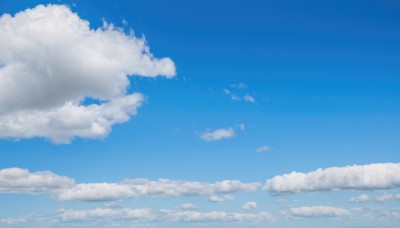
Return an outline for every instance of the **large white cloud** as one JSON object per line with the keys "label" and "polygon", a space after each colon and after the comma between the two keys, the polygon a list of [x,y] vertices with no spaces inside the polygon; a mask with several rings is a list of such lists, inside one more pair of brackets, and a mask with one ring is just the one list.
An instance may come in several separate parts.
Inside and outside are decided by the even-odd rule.
{"label": "large white cloud", "polygon": [[333,167],[325,169],[319,169],[308,173],[294,172],[287,174],[276,176],[271,179],[267,180],[264,189],[273,193],[293,193],[304,192],[321,191],[344,190],[367,190],[390,189],[400,187],[400,163],[375,163],[377,164],[363,165],[357,165],[341,167]]}
{"label": "large white cloud", "polygon": [[291,215],[295,217],[307,217],[311,218],[322,217],[337,217],[348,216],[352,214],[347,210],[342,208],[323,206],[313,206],[311,207],[305,207],[291,208],[289,209],[290,215]]}
{"label": "large white cloud", "polygon": [[30,172],[26,169],[16,168],[9,168],[5,169],[0,169],[0,193],[23,193],[27,194],[50,193],[59,190],[71,187],[75,184],[73,179],[64,176],[60,176],[53,173],[49,171],[35,172]]}
{"label": "large white cloud", "polygon": [[[139,94],[127,94],[127,89],[129,85],[128,75],[134,75],[154,77],[160,75],[171,77],[175,75],[175,65],[169,58],[155,59],[150,52],[145,40],[136,38],[133,34],[126,35],[122,30],[106,24],[102,28],[90,29],[88,21],[82,19],[67,7],[63,5],[40,5],[36,7],[20,12],[12,16],[4,13],[0,18],[0,137],[23,138],[28,138],[36,136],[49,138],[57,143],[66,143],[75,137],[86,137],[90,138],[103,137],[109,133],[113,124],[124,122],[136,113],[136,109],[142,103],[143,97]],[[85,97],[99,100],[98,104],[84,105]]]}

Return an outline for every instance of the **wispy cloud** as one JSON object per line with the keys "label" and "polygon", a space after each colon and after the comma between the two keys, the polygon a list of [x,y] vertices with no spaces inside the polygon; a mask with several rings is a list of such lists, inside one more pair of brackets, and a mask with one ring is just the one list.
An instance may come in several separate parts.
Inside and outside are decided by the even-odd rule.
{"label": "wispy cloud", "polygon": [[257,203],[253,201],[248,201],[250,202],[247,202],[244,204],[242,208],[245,210],[251,210],[257,208]]}
{"label": "wispy cloud", "polygon": [[264,152],[270,150],[270,147],[266,146],[261,146],[257,148],[256,151],[257,152]]}
{"label": "wispy cloud", "polygon": [[227,201],[233,200],[234,198],[232,196],[228,195],[219,196],[215,195],[211,195],[208,199],[209,202],[217,203]]}
{"label": "wispy cloud", "polygon": [[215,141],[223,139],[231,138],[235,136],[235,132],[233,128],[222,128],[220,129],[215,129],[217,130],[203,132],[200,136],[200,138],[206,141]]}
{"label": "wispy cloud", "polygon": [[253,95],[252,97],[250,94],[246,93],[247,87],[247,85],[243,83],[238,83],[240,84],[231,84],[229,89],[225,88],[226,89],[223,89],[224,94],[225,94],[231,97],[231,100],[236,101],[243,101],[256,104],[256,100]]}
{"label": "wispy cloud", "polygon": [[349,200],[351,202],[357,203],[366,202],[371,202],[369,201],[378,202],[383,202],[387,201],[400,200],[400,193],[394,194],[390,194],[386,193],[380,196],[372,197],[371,197],[365,194],[354,197]]}

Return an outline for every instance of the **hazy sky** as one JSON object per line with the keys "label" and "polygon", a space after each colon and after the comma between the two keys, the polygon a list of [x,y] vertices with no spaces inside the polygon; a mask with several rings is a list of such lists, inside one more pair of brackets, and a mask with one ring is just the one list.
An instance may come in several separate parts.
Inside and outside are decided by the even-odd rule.
{"label": "hazy sky", "polygon": [[400,220],[400,5],[397,1],[211,1],[157,0],[135,1],[0,1],[0,227],[285,227],[398,227]]}

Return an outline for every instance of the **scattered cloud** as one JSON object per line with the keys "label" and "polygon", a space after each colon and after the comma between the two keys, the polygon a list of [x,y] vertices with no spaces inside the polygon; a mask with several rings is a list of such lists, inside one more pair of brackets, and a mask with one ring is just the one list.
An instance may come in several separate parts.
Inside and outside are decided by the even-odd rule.
{"label": "scattered cloud", "polygon": [[164,210],[164,216],[163,220],[169,222],[183,222],[206,223],[213,222],[236,223],[257,223],[265,221],[270,221],[275,219],[267,212],[253,213],[240,213],[236,212],[214,211],[209,212],[189,211],[176,211]]}
{"label": "scattered cloud", "polygon": [[200,136],[200,138],[206,141],[217,141],[223,139],[230,138],[234,137],[235,133],[234,129],[232,128],[223,128],[219,129],[215,129],[217,130],[203,132]]}
{"label": "scattered cloud", "polygon": [[99,220],[112,219],[119,220],[123,219],[130,220],[142,220],[151,221],[156,218],[156,214],[152,210],[148,208],[138,209],[121,209],[99,208],[94,209],[86,210],[69,210],[62,209],[58,211],[58,216],[62,221],[67,222],[75,221],[80,222],[78,221],[93,220]]}
{"label": "scattered cloud", "polygon": [[30,172],[27,169],[15,168],[0,169],[0,193],[9,193],[32,194],[41,194],[50,193],[73,186],[75,184],[73,179],[64,176],[60,176],[53,173],[49,171],[35,172]]}
{"label": "scattered cloud", "polygon": [[[145,40],[137,38],[132,34],[125,34],[122,29],[116,28],[111,24],[104,23],[103,28],[91,29],[88,21],[82,19],[65,5],[40,5],[34,8],[19,12],[13,16],[4,13],[0,18],[0,138],[25,138],[40,137],[47,138],[56,143],[69,143],[74,137],[91,138],[101,138],[109,134],[113,125],[128,121],[130,117],[136,114],[137,109],[143,102],[143,95],[137,93],[127,94],[130,75],[152,77],[162,75],[168,78],[175,76],[175,66],[170,58],[156,59],[150,52]],[[87,104],[88,98],[97,102]]]}
{"label": "scattered cloud", "polygon": [[243,206],[242,208],[245,210],[251,210],[257,208],[257,203],[253,201],[249,201],[251,202],[246,202]]}
{"label": "scattered cloud", "polygon": [[264,152],[270,150],[270,147],[266,146],[261,146],[257,148],[256,151],[257,152]]}
{"label": "scattered cloud", "polygon": [[233,200],[234,198],[232,196],[228,195],[219,196],[215,195],[211,195],[208,199],[209,202],[217,203],[227,201]]}
{"label": "scattered cloud", "polygon": [[372,201],[377,202],[383,202],[387,201],[400,200],[400,193],[394,194],[390,194],[386,193],[382,195],[381,196],[371,197],[365,194],[354,197],[349,200],[351,202],[357,203],[364,202]]}
{"label": "scattered cloud", "polygon": [[323,191],[346,190],[368,190],[391,189],[400,187],[400,165],[399,163],[374,163],[376,164],[362,165],[357,165],[341,167],[333,167],[325,169],[319,169],[308,173],[294,172],[287,174],[276,176],[266,181],[263,189],[271,192],[272,193],[291,193],[308,192]]}
{"label": "scattered cloud", "polygon": [[238,83],[240,84],[232,84],[230,85],[230,89],[223,89],[223,93],[231,97],[231,100],[236,101],[243,101],[256,104],[256,100],[253,95],[252,97],[250,94],[246,93],[247,85],[243,83]]}
{"label": "scattered cloud", "polygon": [[250,94],[245,94],[247,95],[243,96],[243,99],[248,102],[252,103],[256,103],[255,98],[254,97],[249,95]]}
{"label": "scattered cloud", "polygon": [[138,195],[128,186],[115,183],[91,183],[87,184],[79,184],[71,188],[67,189],[63,191],[57,196],[59,200],[64,201],[111,201],[129,198],[135,197]]}
{"label": "scattered cloud", "polygon": [[306,207],[290,208],[289,211],[290,215],[296,217],[314,218],[329,217],[337,217],[350,216],[351,214],[348,210],[341,208],[334,207],[320,206],[313,206],[311,207]]}
{"label": "scattered cloud", "polygon": [[190,203],[185,203],[187,204],[181,204],[179,207],[179,209],[184,210],[194,210],[198,208],[194,205]]}

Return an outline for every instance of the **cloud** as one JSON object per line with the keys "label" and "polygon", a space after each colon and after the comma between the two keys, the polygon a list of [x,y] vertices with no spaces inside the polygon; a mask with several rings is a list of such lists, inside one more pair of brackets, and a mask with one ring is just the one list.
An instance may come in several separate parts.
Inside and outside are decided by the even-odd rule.
{"label": "cloud", "polygon": [[311,207],[306,207],[290,208],[289,211],[290,215],[294,216],[295,217],[318,218],[323,217],[339,217],[348,216],[351,214],[348,210],[341,208],[322,206],[313,206]]}
{"label": "cloud", "polygon": [[249,201],[251,202],[246,202],[243,206],[242,208],[245,210],[249,210],[257,208],[257,203],[253,201]]}
{"label": "cloud", "polygon": [[356,203],[372,201],[377,202],[383,202],[387,201],[400,200],[400,193],[396,194],[390,194],[386,193],[382,195],[375,197],[371,197],[365,194],[355,197],[352,198],[348,201]]}
{"label": "cloud", "polygon": [[111,201],[136,197],[165,197],[188,196],[208,196],[216,194],[221,194],[232,193],[242,191],[257,191],[261,184],[256,182],[249,183],[245,183],[235,180],[226,180],[219,182],[212,183],[202,182],[194,182],[179,180],[160,179],[155,181],[151,181],[146,179],[127,179],[119,183],[98,183],[80,184],[68,189],[66,189],[59,193],[58,199],[65,201]]}
{"label": "cloud", "polygon": [[266,146],[261,146],[257,148],[256,151],[257,152],[262,152],[270,150],[270,147]]}
{"label": "cloud", "polygon": [[235,133],[234,129],[230,128],[220,128],[222,129],[217,129],[213,131],[207,131],[201,134],[200,137],[202,139],[206,141],[215,141],[227,138],[230,138],[234,137]]}
{"label": "cloud", "polygon": [[171,222],[190,222],[197,223],[220,222],[224,222],[255,223],[265,221],[273,220],[273,218],[268,212],[263,212],[255,214],[249,213],[242,213],[219,211],[202,212],[190,210],[162,210],[156,211],[148,208],[138,209],[130,209],[126,208],[122,209],[96,208],[97,209],[85,210],[68,210],[62,209],[58,211],[58,216],[62,221],[67,222],[97,221],[102,220],[137,220],[148,221]]}
{"label": "cloud", "polygon": [[240,84],[232,84],[230,85],[230,89],[223,89],[223,93],[231,97],[231,100],[236,101],[243,101],[256,104],[256,100],[253,95],[252,97],[250,94],[245,93],[246,89],[247,89],[247,85],[243,83],[238,83]]}
{"label": "cloud", "polygon": [[270,214],[266,212],[254,213],[239,213],[235,212],[215,211],[206,212],[192,211],[178,211],[164,210],[164,216],[163,220],[167,222],[186,222],[207,223],[211,222],[238,223],[257,223],[265,221],[270,221],[274,219]]}
{"label": "cloud", "polygon": [[[69,143],[74,137],[91,138],[99,138],[104,137],[111,131],[111,127],[115,124],[128,121],[130,117],[136,114],[136,110],[143,102],[143,97],[140,93],[127,94],[130,75],[139,76],[155,77],[161,75],[169,78],[175,75],[175,67],[171,59],[167,58],[158,59],[153,57],[145,40],[137,38],[132,33],[127,35],[120,29],[106,23],[102,28],[90,29],[88,21],[82,19],[67,7],[63,5],[40,5],[34,8],[19,12],[13,16],[4,13],[0,18],[0,138],[21,138],[42,137],[47,138],[57,143]],[[97,102],[91,104],[87,102],[87,97]]]}
{"label": "cloud", "polygon": [[266,181],[263,189],[271,192],[272,193],[291,193],[308,192],[323,191],[346,190],[368,190],[391,189],[400,187],[400,165],[399,163],[374,163],[376,164],[362,165],[357,165],[341,167],[333,167],[325,169],[319,169],[308,173],[294,172],[287,174],[276,176]]}
{"label": "cloud", "polygon": [[249,95],[250,94],[247,94],[243,96],[243,99],[248,102],[252,103],[256,103],[256,101],[254,97]]}
{"label": "cloud", "polygon": [[187,204],[181,204],[179,207],[179,209],[184,210],[194,210],[198,208],[194,205],[190,203],[185,203]]}
{"label": "cloud", "polygon": [[114,183],[90,183],[88,184],[79,184],[73,187],[74,188],[67,189],[63,191],[58,195],[58,199],[62,201],[111,201],[129,198],[137,196],[135,192],[128,186]]}
{"label": "cloud", "polygon": [[49,171],[35,172],[30,173],[28,169],[15,168],[0,169],[0,193],[12,193],[35,194],[39,194],[50,193],[66,188],[74,186],[74,180],[64,176],[60,176],[53,173]]}
{"label": "cloud", "polygon": [[112,219],[119,220],[123,219],[130,220],[143,220],[150,221],[156,218],[156,214],[152,210],[147,208],[139,209],[119,209],[99,208],[94,209],[86,210],[68,210],[62,209],[58,211],[58,216],[63,222],[70,221],[74,221],[97,220]]}
{"label": "cloud", "polygon": [[235,199],[232,196],[228,195],[221,196],[211,195],[208,199],[209,202],[217,203],[227,201]]}

